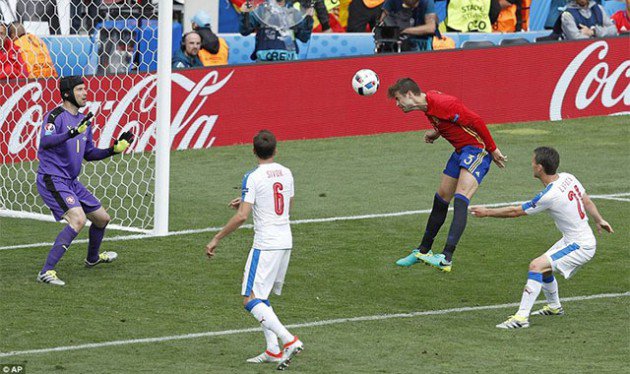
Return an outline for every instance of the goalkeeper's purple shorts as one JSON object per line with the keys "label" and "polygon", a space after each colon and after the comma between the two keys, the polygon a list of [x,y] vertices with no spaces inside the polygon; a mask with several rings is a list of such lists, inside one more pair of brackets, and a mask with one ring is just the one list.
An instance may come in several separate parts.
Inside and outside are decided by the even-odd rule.
{"label": "goalkeeper's purple shorts", "polygon": [[37,180],[37,189],[44,202],[51,210],[55,219],[59,222],[65,213],[70,209],[76,207],[81,207],[86,214],[96,211],[101,207],[100,201],[95,197],[76,179],[74,180],[38,173]]}

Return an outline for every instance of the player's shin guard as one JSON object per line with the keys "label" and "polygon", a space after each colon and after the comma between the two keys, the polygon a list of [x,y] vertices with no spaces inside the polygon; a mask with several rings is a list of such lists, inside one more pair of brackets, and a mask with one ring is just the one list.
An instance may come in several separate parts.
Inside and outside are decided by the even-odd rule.
{"label": "player's shin guard", "polygon": [[58,235],[49,253],[46,261],[41,273],[45,273],[46,271],[54,269],[56,265],[65,253],[71,244],[71,243],[78,234],[70,225],[67,225]]}
{"label": "player's shin guard", "polygon": [[282,324],[279,320],[272,308],[259,299],[254,299],[249,301],[245,308],[248,311],[261,323],[262,327],[271,330],[285,344],[292,341],[294,337]]}
{"label": "player's shin guard", "polygon": [[428,220],[423,238],[419,248],[422,253],[428,253],[432,246],[435,237],[445,221],[448,212],[449,202],[445,201],[437,192],[434,197],[433,206]]}
{"label": "player's shin guard", "polygon": [[520,317],[528,318],[530,314],[532,308],[535,302],[541,291],[542,285],[542,273],[530,272],[528,274],[528,280],[525,287],[523,291],[522,297],[519,309],[516,315]]}
{"label": "player's shin guard", "polygon": [[454,199],[454,217],[450,227],[445,248],[443,252],[446,261],[450,261],[457,245],[465,229],[467,222],[469,199],[465,196],[461,194],[455,194]]}
{"label": "player's shin guard", "polygon": [[95,224],[91,224],[89,231],[89,240],[88,247],[87,260],[91,263],[96,263],[99,259],[99,252],[100,248],[104,235],[106,226],[102,228],[97,227]]}
{"label": "player's shin guard", "polygon": [[552,308],[557,309],[561,307],[558,291],[558,283],[553,274],[548,277],[542,279],[543,283],[542,284],[542,289],[547,301],[548,305]]}

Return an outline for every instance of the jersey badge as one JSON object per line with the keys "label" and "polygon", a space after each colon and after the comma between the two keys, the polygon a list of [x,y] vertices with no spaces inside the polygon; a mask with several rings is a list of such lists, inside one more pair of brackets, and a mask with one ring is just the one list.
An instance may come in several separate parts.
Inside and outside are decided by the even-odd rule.
{"label": "jersey badge", "polygon": [[55,129],[55,125],[52,123],[47,123],[45,126],[45,131],[44,135],[51,135],[54,133]]}

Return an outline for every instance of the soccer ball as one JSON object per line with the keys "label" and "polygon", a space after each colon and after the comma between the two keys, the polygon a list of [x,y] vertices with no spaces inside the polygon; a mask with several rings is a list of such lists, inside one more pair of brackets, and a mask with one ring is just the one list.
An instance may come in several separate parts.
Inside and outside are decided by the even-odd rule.
{"label": "soccer ball", "polygon": [[380,82],[379,78],[375,72],[369,69],[363,69],[356,72],[352,80],[352,84],[353,88],[359,95],[366,96],[370,96],[376,93],[378,89]]}

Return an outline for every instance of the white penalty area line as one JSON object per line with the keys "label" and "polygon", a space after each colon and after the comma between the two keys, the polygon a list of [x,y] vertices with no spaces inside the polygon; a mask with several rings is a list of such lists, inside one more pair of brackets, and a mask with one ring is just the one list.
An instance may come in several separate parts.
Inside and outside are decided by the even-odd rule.
{"label": "white penalty area line", "polygon": [[[417,210],[375,214],[348,216],[343,216],[322,218],[295,220],[291,220],[291,225],[345,221],[379,218],[395,217],[411,215],[426,214],[431,212],[431,208],[422,210]],[[110,237],[105,237],[102,241],[116,241],[146,239],[173,236],[216,232],[220,231],[222,227],[206,227],[208,228],[174,231],[162,236],[143,234],[129,235]],[[25,249],[29,248],[50,247],[55,243],[49,242],[41,242],[39,243],[25,244],[0,247],[0,251],[5,250]],[[630,202],[630,198],[624,199],[623,197],[630,196],[630,191],[624,193],[620,193],[601,195],[588,195],[593,199],[604,199]],[[473,206],[497,207],[504,206],[515,205],[524,203],[525,201],[508,202],[487,204],[473,204]],[[72,244],[88,243],[88,239],[81,239],[79,240],[74,240]],[[253,224],[245,224],[239,227],[242,229],[249,229],[253,228]],[[449,211],[453,210],[452,206]]]}
{"label": "white penalty area line", "polygon": [[[10,357],[24,355],[43,354],[48,353],[80,350],[137,344],[158,343],[172,341],[242,334],[262,331],[260,327],[253,328],[195,333],[169,336],[112,341],[97,343],[92,343],[77,345],[7,352],[0,352],[0,357]],[[315,327],[358,322],[386,320],[400,318],[410,318],[424,316],[443,315],[455,313],[471,312],[518,307],[520,303],[510,303],[492,305],[456,308],[405,313],[376,315],[334,319],[294,324],[285,326],[290,329],[297,329],[311,327]],[[630,296],[630,292],[614,293],[600,294],[563,298],[562,302],[580,301],[598,299],[617,298],[621,298]],[[547,301],[539,301],[535,304],[545,303]]]}

